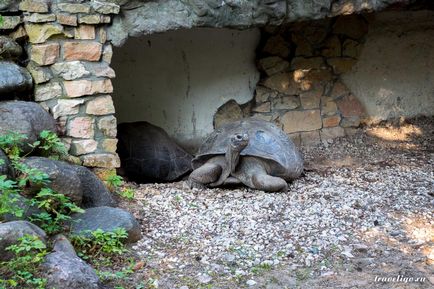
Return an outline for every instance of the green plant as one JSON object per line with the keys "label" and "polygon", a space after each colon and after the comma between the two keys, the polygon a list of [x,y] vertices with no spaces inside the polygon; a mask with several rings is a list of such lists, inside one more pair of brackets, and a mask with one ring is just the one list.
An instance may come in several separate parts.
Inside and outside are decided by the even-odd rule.
{"label": "green plant", "polygon": [[133,200],[135,196],[135,191],[131,188],[125,188],[121,190],[118,193],[120,196],[129,200]]}
{"label": "green plant", "polygon": [[14,258],[8,261],[1,263],[0,270],[1,276],[5,276],[0,278],[0,286],[4,286],[4,288],[23,288],[22,286],[26,285],[35,288],[41,289],[45,288],[46,283],[46,279],[37,277],[38,273],[39,267],[47,253],[46,246],[38,237],[30,235],[25,235],[17,240],[20,242],[5,248],[14,254]]}
{"label": "green plant", "polygon": [[7,179],[7,176],[3,175],[0,178],[0,218],[1,220],[3,215],[9,214],[13,215],[17,217],[23,217],[23,209],[19,207],[16,203],[18,200],[18,193],[17,184],[15,181]]}
{"label": "green plant", "polygon": [[8,156],[11,160],[15,160],[19,158],[21,153],[22,153],[22,150],[20,146],[25,139],[27,139],[26,135],[19,133],[10,131],[6,134],[0,135],[0,147]]}
{"label": "green plant", "polygon": [[65,222],[71,219],[70,214],[73,213],[82,213],[85,211],[79,207],[72,202],[68,197],[62,194],[57,193],[52,190],[48,188],[42,188],[38,194],[31,200],[32,205],[36,206],[44,211],[40,213],[34,214],[30,217],[31,221],[37,222],[48,234],[53,234],[62,231]]}
{"label": "green plant", "polygon": [[123,183],[123,179],[122,177],[117,175],[114,173],[112,174],[111,174],[106,178],[105,182],[108,187],[110,191],[114,192],[118,190],[119,188]]}
{"label": "green plant", "polygon": [[112,231],[103,231],[102,229],[98,229],[94,231],[89,231],[85,232],[81,235],[76,235],[72,237],[72,243],[76,249],[79,255],[85,259],[92,258],[94,259],[100,256],[103,257],[107,257],[112,254],[115,255],[119,255],[127,251],[123,242],[128,238],[128,234],[124,228],[117,228]]}
{"label": "green plant", "polygon": [[40,133],[38,141],[30,145],[34,148],[37,149],[41,156],[49,157],[54,159],[58,159],[63,156],[67,155],[67,150],[65,146],[61,141],[57,134],[51,131],[45,130]]}

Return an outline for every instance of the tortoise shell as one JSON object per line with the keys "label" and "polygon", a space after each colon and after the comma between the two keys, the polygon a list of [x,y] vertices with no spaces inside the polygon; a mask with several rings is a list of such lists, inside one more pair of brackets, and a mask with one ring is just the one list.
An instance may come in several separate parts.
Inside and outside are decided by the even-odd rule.
{"label": "tortoise shell", "polygon": [[121,161],[121,168],[126,176],[131,180],[138,182],[144,182],[173,181],[184,175],[191,170],[191,164],[192,156],[175,143],[163,129],[144,121],[142,122],[123,123],[118,126],[118,136],[119,142],[118,147],[118,151]]}
{"label": "tortoise shell", "polygon": [[208,136],[200,148],[197,155],[192,161],[192,167],[195,169],[203,165],[206,161],[215,156],[225,154],[229,144],[231,135],[238,133],[247,133],[249,136],[249,143],[247,147],[241,151],[241,156],[249,156],[258,157],[268,161],[271,165],[272,174],[276,176],[289,177],[299,175],[303,168],[303,161],[301,155],[296,147],[289,137],[278,127],[272,123],[257,119],[248,118],[238,121],[226,124],[216,130]]}

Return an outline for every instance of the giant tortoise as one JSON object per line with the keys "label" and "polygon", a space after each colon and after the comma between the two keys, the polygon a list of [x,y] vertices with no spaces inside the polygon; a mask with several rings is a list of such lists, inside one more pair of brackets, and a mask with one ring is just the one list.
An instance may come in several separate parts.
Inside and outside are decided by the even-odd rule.
{"label": "giant tortoise", "polygon": [[119,142],[118,147],[118,151],[121,161],[121,170],[128,179],[134,181],[141,183],[152,182],[164,182],[173,181],[177,179],[191,171],[191,164],[192,156],[185,151],[175,143],[163,129],[144,121],[140,122],[124,123],[118,125],[118,136]]}
{"label": "giant tortoise", "polygon": [[227,184],[237,184],[241,183],[251,188],[271,192],[287,190],[287,182],[300,176],[303,170],[303,158],[293,143],[284,132],[275,125],[269,122],[256,119],[247,118],[239,121],[226,124],[214,131],[201,146],[197,155],[192,161],[192,166],[194,170],[190,175],[189,180],[191,186],[202,186],[215,187]]}

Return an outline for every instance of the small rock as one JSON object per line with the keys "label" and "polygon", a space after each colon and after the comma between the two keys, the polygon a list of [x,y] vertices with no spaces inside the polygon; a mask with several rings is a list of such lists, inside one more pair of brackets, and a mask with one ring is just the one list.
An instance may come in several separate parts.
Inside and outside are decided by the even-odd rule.
{"label": "small rock", "polygon": [[257,282],[253,280],[248,280],[246,283],[246,285],[251,286],[253,286],[257,284]]}
{"label": "small rock", "polygon": [[197,278],[198,281],[202,284],[206,284],[212,281],[212,277],[206,274],[200,274]]}

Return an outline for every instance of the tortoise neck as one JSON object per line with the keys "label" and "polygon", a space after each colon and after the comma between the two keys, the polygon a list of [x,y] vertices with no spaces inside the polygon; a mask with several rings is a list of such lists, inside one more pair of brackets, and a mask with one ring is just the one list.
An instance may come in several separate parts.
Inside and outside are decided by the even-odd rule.
{"label": "tortoise neck", "polygon": [[237,166],[239,162],[240,154],[243,148],[242,147],[234,146],[230,143],[227,150],[226,155],[226,160],[229,167],[229,171],[232,173],[234,173]]}

